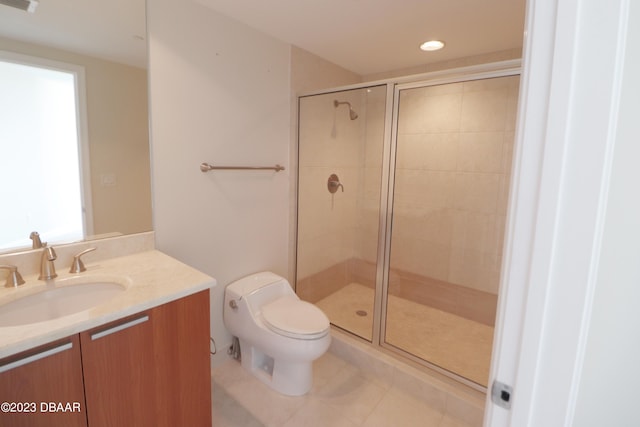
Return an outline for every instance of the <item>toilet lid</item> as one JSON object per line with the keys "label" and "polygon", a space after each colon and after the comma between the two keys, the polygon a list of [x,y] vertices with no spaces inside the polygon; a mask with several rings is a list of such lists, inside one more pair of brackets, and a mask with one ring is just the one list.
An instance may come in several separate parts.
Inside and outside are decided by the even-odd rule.
{"label": "toilet lid", "polygon": [[287,295],[263,306],[262,311],[263,318],[267,327],[277,333],[285,336],[302,339],[314,339],[322,337],[328,333],[329,325],[329,319],[319,308],[312,304]]}

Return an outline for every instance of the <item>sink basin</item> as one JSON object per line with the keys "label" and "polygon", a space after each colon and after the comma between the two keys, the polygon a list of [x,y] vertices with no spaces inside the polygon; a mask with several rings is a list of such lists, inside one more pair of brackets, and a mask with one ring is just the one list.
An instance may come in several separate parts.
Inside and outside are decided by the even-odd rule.
{"label": "sink basin", "polygon": [[0,305],[0,327],[17,326],[51,320],[90,309],[105,302],[126,290],[126,286],[117,282],[105,281],[96,281],[87,283],[69,284],[62,282],[63,286],[48,287],[42,291],[19,298],[5,304]]}

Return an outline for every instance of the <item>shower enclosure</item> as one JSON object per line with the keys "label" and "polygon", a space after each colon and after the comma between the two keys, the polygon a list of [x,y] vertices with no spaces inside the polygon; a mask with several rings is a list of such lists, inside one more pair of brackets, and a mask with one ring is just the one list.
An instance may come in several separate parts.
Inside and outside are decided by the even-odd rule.
{"label": "shower enclosure", "polygon": [[303,299],[319,305],[337,327],[482,390],[487,386],[500,273],[520,73],[512,63],[473,73],[442,73],[413,82],[390,82],[299,96],[299,148],[296,293]]}

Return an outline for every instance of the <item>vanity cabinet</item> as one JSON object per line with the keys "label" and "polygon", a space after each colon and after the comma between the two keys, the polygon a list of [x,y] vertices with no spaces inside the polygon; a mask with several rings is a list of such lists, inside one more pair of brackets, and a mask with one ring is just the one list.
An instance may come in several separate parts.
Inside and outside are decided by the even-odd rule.
{"label": "vanity cabinet", "polygon": [[[3,406],[0,415],[0,426],[23,427],[49,427],[54,426],[87,427],[79,335],[74,336],[29,350],[0,360],[0,402]],[[72,404],[67,411],[66,403]],[[64,403],[64,407],[60,408],[59,403]]]}
{"label": "vanity cabinet", "polygon": [[[42,424],[31,423],[31,416],[27,424],[4,423],[6,414],[0,414],[0,425],[33,426],[139,426],[211,426],[211,387],[209,341],[209,291],[206,290],[81,333],[68,339],[74,343],[73,352],[61,353],[54,359],[43,359],[0,374],[0,397],[33,401],[75,401],[71,398],[62,397],[61,390],[68,388],[75,393],[79,392],[84,423],[74,424],[62,413],[59,422],[47,414],[41,414],[46,421]],[[11,379],[18,374],[27,377],[28,387],[22,392],[22,376],[17,380]],[[48,387],[53,388],[53,394],[31,394]],[[61,380],[73,380],[74,386],[61,386]]]}
{"label": "vanity cabinet", "polygon": [[82,348],[85,388],[89,426],[148,426],[152,427],[197,426],[211,426],[211,395],[209,333],[209,292],[205,291],[175,301],[101,327],[80,334]]}

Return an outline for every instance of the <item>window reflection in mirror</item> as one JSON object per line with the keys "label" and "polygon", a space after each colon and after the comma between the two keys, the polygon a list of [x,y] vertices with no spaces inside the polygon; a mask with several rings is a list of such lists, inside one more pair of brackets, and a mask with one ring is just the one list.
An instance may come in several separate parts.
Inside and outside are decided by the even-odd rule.
{"label": "window reflection in mirror", "polygon": [[[74,171],[82,178],[81,185],[86,194],[90,189],[90,198],[84,195],[85,235],[80,238],[91,239],[116,236],[152,230],[150,179],[150,163],[148,139],[147,76],[145,68],[47,47],[21,42],[0,37],[0,54],[33,57],[46,61],[70,64],[84,69],[87,130],[86,139],[89,149],[81,150],[80,169]],[[0,165],[0,199],[4,208],[10,202],[13,218],[22,218],[28,214],[27,210],[7,197],[9,187],[19,180],[30,179],[30,170],[34,167],[29,163],[16,164],[13,175],[5,175],[5,168]],[[0,252],[29,249],[32,245],[28,237],[31,231],[38,231],[42,240],[52,244],[69,243],[69,239],[60,239],[36,227],[24,235],[20,233],[20,239],[25,240],[27,244],[15,249],[2,249],[8,245],[0,245]],[[17,228],[15,221],[6,222],[3,218],[0,224],[1,233],[7,228]],[[0,159],[5,159],[6,141],[0,141]],[[4,128],[7,117],[0,115],[0,128]]]}
{"label": "window reflection in mirror", "polygon": [[[93,225],[93,232],[86,226],[84,239],[95,239],[144,232],[152,230],[150,173],[146,24],[144,0],[120,0],[100,2],[74,1],[72,14],[68,2],[54,1],[40,2],[35,14],[0,5],[0,52],[7,52],[75,65],[83,68],[86,88],[86,135],[79,135],[88,142],[88,156],[80,156],[81,171],[75,171],[81,178],[82,189],[91,189],[91,201],[85,199],[85,220]],[[2,163],[6,163],[5,150],[0,150],[0,208],[12,210],[16,217],[25,217],[27,213],[21,206],[7,199],[8,188],[19,180],[29,179],[30,164],[14,165],[21,175],[4,176]],[[69,242],[38,229],[42,240],[54,245]],[[15,223],[2,221],[0,225],[0,233],[6,229],[17,228]],[[10,250],[0,249],[0,253],[29,249],[32,241],[27,240],[28,246]],[[6,118],[0,115],[0,129],[5,126]],[[20,240],[29,237],[21,234]]]}
{"label": "window reflection in mirror", "polygon": [[73,241],[81,239],[92,232],[91,215],[85,216],[85,200],[90,201],[89,187],[83,193],[81,176],[82,170],[81,153],[86,154],[86,134],[83,69],[74,65],[41,60],[37,58],[0,53],[0,115],[4,122],[0,129],[0,149],[4,159],[0,168],[0,177],[4,184],[3,196],[5,208],[0,210],[0,251],[30,246],[29,233],[36,230],[49,239],[57,241]]}

